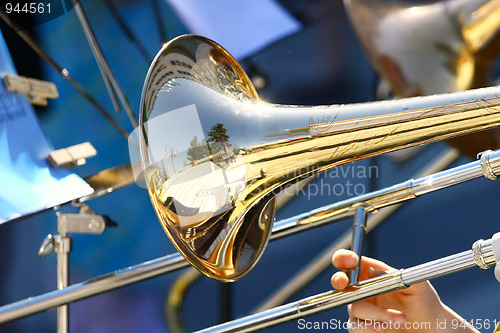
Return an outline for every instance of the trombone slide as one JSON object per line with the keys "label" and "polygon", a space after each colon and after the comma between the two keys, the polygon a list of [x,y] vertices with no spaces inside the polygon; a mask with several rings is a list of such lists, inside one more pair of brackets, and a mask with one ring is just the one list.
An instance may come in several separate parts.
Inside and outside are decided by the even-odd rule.
{"label": "trombone slide", "polygon": [[[349,208],[362,202],[377,202],[375,198],[385,198],[381,202],[379,208],[402,201],[397,194],[402,192],[401,187],[409,187],[402,193],[408,193],[412,187],[416,193],[404,196],[404,200],[412,199],[419,195],[481,177],[485,170],[500,177],[500,150],[483,153],[481,160],[473,162],[415,180],[411,180],[385,189],[342,201],[298,216],[276,222],[273,227],[271,240],[298,233],[306,229],[333,222],[352,216],[354,210]],[[69,286],[61,290],[56,290],[5,305],[0,307],[0,323],[11,321],[66,304],[161,275],[188,266],[188,262],[184,260],[180,253],[176,253],[116,271]],[[386,198],[395,198],[392,202]]]}
{"label": "trombone slide", "polygon": [[500,262],[500,233],[496,233],[490,240],[479,240],[473,244],[472,249],[409,268],[388,273],[381,276],[360,282],[354,285],[352,291],[330,291],[252,315],[205,329],[197,333],[219,332],[250,332],[269,327],[320,312],[341,307],[351,303],[384,293],[406,288],[414,284],[439,277],[476,266],[486,269]]}
{"label": "trombone slide", "polygon": [[492,181],[500,176],[500,150],[482,152],[478,160],[446,170],[415,179],[411,179],[401,183],[379,190],[320,207],[310,211],[285,219],[278,221],[274,224],[273,231],[271,239],[277,239],[296,232],[330,223],[354,216],[357,207],[361,205],[366,208],[367,212],[375,212],[379,209],[429,193],[474,179],[484,176]]}

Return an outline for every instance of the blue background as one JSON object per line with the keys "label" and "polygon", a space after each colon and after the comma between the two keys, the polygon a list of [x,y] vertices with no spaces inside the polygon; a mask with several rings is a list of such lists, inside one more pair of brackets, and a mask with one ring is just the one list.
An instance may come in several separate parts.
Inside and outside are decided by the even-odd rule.
{"label": "blue background", "polygon": [[[303,31],[278,42],[241,63],[252,72],[256,69],[267,78],[268,84],[260,93],[266,100],[287,104],[330,104],[372,101],[376,78],[347,20],[341,2],[313,1],[308,7],[299,1],[290,1],[287,8],[305,25]],[[479,238],[488,238],[497,231],[500,187],[498,183],[482,179],[424,196],[407,204],[391,217],[367,239],[367,253],[397,267],[407,267],[466,250]],[[71,284],[175,252],[157,220],[144,189],[132,186],[88,203],[97,213],[108,215],[120,225],[100,235],[75,235],[71,255]],[[128,144],[88,103],[51,68],[43,64],[42,77],[57,84],[61,97],[37,113],[42,127],[53,147],[57,149],[90,140],[99,154],[75,171],[83,177],[128,161]],[[173,273],[70,304],[71,332],[168,332],[162,310],[170,287],[181,272]],[[0,305],[6,304],[55,289],[55,254],[40,260],[36,252],[47,233],[56,233],[55,212],[51,211],[0,226]],[[237,317],[247,314],[351,226],[348,220],[271,243],[261,261],[252,272],[233,285],[233,315]],[[73,10],[65,15],[36,27],[35,33],[44,48],[108,109],[112,108],[96,64]],[[134,111],[138,112],[141,90],[149,64],[125,37],[103,3],[95,0],[81,1],[105,55]],[[492,270],[471,269],[433,281],[444,302],[468,319],[499,319],[495,302],[500,292]],[[216,324],[219,313],[219,283],[204,277],[189,289],[183,304],[183,317],[187,330],[192,331]],[[377,159],[379,173],[375,180],[377,189],[406,180],[446,148],[442,142],[425,148],[418,156],[402,164],[385,157]],[[120,1],[119,10],[153,56],[162,45],[149,1]],[[54,332],[56,323],[54,310],[0,325],[1,332]],[[345,198],[334,195],[303,195],[294,199],[278,213],[278,220]],[[169,7],[161,1],[161,14],[166,24],[169,39],[188,32]],[[330,276],[335,270],[331,267],[296,295],[297,299],[330,289]],[[370,188],[370,179],[349,178],[339,179],[327,172],[317,180],[317,184],[358,183]],[[346,308],[307,317],[307,321],[347,320]],[[272,332],[299,332],[297,321],[266,330]],[[132,130],[124,112],[115,116],[128,130]],[[362,161],[356,165],[366,167],[375,161]],[[454,165],[469,162],[467,158],[461,158]],[[75,211],[70,207],[63,207],[61,211]]]}

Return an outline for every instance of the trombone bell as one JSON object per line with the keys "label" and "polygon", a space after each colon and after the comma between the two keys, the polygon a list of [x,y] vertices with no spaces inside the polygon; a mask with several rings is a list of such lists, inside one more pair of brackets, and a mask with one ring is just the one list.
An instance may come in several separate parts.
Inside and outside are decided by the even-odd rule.
{"label": "trombone bell", "polygon": [[262,102],[244,71],[228,52],[214,42],[202,37],[190,35],[176,38],[162,48],[152,63],[146,78],[141,100],[139,139],[142,166],[149,195],[161,225],[178,250],[190,263],[207,276],[224,281],[234,281],[249,272],[259,259],[269,239],[275,214],[275,195],[287,189],[293,183],[339,165],[403,148],[435,141],[494,127],[500,125],[500,88],[491,88],[451,94],[411,98],[385,102],[332,106],[304,107],[276,105]]}

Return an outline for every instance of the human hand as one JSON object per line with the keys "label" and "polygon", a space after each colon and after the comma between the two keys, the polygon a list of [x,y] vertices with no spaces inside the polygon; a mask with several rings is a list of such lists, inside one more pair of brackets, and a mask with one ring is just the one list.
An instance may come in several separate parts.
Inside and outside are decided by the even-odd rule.
{"label": "human hand", "polygon": [[[457,332],[456,327],[452,330],[451,320],[459,320],[460,323],[465,322],[462,318],[442,303],[437,293],[429,282],[425,281],[411,286],[405,289],[383,294],[351,304],[348,308],[351,333],[366,332],[424,332]],[[336,272],[331,279],[332,286],[337,290],[343,290],[348,286],[349,282],[347,271],[356,267],[359,259],[354,252],[346,250],[339,250],[333,255],[332,262],[334,266],[342,271]],[[383,262],[364,256],[361,262],[360,281],[372,278],[395,270]],[[471,328],[458,327],[465,332],[478,332]]]}

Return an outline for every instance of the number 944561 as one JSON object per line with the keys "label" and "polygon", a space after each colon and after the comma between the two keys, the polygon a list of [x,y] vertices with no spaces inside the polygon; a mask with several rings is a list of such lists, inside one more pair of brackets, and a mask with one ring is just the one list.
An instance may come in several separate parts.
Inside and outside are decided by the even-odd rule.
{"label": "number 944561", "polygon": [[50,14],[51,8],[51,4],[49,3],[38,2],[22,3],[7,2],[4,9],[7,14],[15,13],[22,14],[22,13],[27,14],[41,14],[46,13]]}

